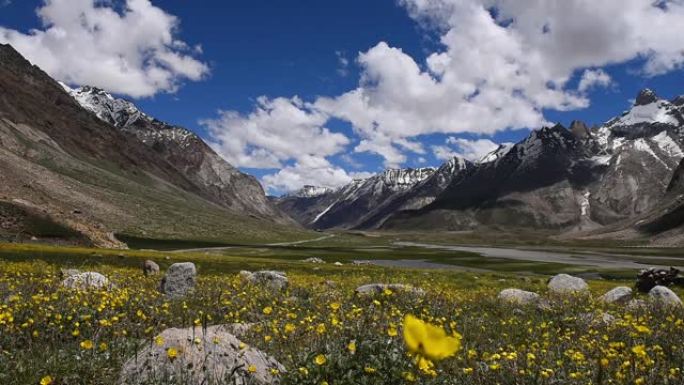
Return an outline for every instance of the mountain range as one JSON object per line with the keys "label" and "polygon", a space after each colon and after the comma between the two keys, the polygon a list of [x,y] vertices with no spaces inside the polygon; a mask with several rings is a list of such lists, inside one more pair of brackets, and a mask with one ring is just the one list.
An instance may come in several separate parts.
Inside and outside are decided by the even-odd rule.
{"label": "mountain range", "polygon": [[32,65],[9,45],[0,45],[0,239],[34,237],[50,238],[68,234],[79,242],[108,247],[125,247],[115,234],[154,238],[201,239],[240,242],[257,242],[301,236],[305,231],[269,201],[258,181],[227,163],[196,135],[188,130],[159,121],[143,113],[133,104],[91,87],[72,89],[55,81],[39,68]]}
{"label": "mountain range", "polygon": [[535,130],[518,143],[503,145],[475,162],[456,156],[437,168],[391,169],[337,188],[310,186],[281,197],[267,197],[258,181],[229,164],[196,134],[184,128],[154,119],[129,102],[94,87],[71,88],[54,80],[7,45],[0,45],[0,239],[46,238],[107,247],[126,247],[116,235],[156,238],[194,239],[260,243],[304,237],[309,230],[346,229],[404,231],[530,230],[571,238],[594,238],[647,239],[662,244],[683,244],[684,236],[684,96],[665,101],[652,90],[641,90],[630,109],[601,125],[590,127],[579,121]]}
{"label": "mountain range", "polygon": [[589,128],[584,122],[574,121],[568,128],[559,124],[533,131],[519,143],[500,147],[475,163],[456,156],[438,169],[390,170],[365,180],[358,180],[335,190],[306,187],[317,194],[295,193],[276,199],[274,203],[305,226],[318,229],[446,230],[455,231],[482,229],[533,230],[551,230],[563,236],[584,237],[650,238],[665,243],[681,243],[684,208],[680,203],[684,195],[684,151],[684,96],[669,100],[660,99],[654,91],[646,89],[640,92],[629,110],[601,125]]}

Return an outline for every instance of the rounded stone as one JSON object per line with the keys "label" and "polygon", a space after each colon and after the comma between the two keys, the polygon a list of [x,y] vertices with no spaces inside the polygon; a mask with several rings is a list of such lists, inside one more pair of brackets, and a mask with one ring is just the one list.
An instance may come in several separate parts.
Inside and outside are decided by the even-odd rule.
{"label": "rounded stone", "polygon": [[510,288],[501,291],[498,296],[499,300],[510,304],[525,305],[529,305],[534,304],[538,302],[540,298],[539,294],[514,288]]}
{"label": "rounded stone", "polygon": [[194,290],[196,283],[196,277],[197,273],[194,263],[188,262],[183,263],[176,263],[170,266],[162,280],[160,291],[170,297],[183,297]]}
{"label": "rounded stone", "polygon": [[589,288],[586,282],[581,278],[576,277],[565,274],[558,274],[550,279],[548,285],[549,291],[555,294],[574,294],[587,293]]}

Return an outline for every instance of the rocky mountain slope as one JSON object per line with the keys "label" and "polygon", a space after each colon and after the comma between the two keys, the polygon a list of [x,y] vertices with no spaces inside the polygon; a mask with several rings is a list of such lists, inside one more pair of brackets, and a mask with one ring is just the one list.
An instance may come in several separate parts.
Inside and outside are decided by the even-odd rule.
{"label": "rocky mountain slope", "polygon": [[385,204],[435,175],[436,170],[432,168],[421,168],[419,169],[390,169],[367,179],[354,180],[349,184],[335,190],[317,188],[308,186],[296,193],[275,199],[275,204],[305,226],[318,229],[341,228],[352,228],[359,227],[372,218],[382,212]]}
{"label": "rocky mountain slope", "polygon": [[598,231],[614,231],[618,229],[630,228],[644,217],[660,217],[654,211],[671,200],[675,189],[671,185],[684,154],[684,111],[681,97],[672,101],[662,100],[651,90],[644,90],[638,96],[634,105],[629,111],[599,127],[589,128],[581,122],[574,122],[569,129],[559,125],[532,132],[526,139],[515,145],[502,157],[494,161],[481,164],[468,178],[450,184],[433,203],[417,211],[398,212],[385,224],[385,228],[408,228],[429,222],[433,228],[454,229],[472,229],[482,226],[553,229],[578,236]]}
{"label": "rocky mountain slope", "polygon": [[[113,109],[112,122],[106,122],[84,108],[60,85],[37,67],[33,66],[8,45],[0,45],[0,201],[3,205],[3,223],[9,224],[0,230],[0,237],[7,238],[14,230],[28,228],[19,222],[22,218],[39,216],[84,236],[94,244],[109,247],[123,247],[113,233],[125,233],[149,237],[246,241],[278,238],[287,240],[302,233],[296,228],[275,224],[272,213],[276,213],[263,196],[263,191],[253,179],[239,174],[231,167],[213,158],[208,147],[192,135],[185,133],[182,141],[177,141],[180,130],[145,117],[127,106],[123,109]],[[196,153],[184,155],[180,153],[183,146],[193,146]],[[135,131],[151,133],[147,144]],[[32,215],[11,218],[17,211]]]}
{"label": "rocky mountain slope", "polygon": [[[466,230],[480,228],[549,229],[574,237],[587,236],[598,232],[613,233],[629,229],[631,237],[678,230],[684,222],[684,139],[684,96],[670,101],[659,98],[652,90],[642,90],[628,111],[600,126],[591,128],[577,120],[568,127],[558,125],[533,131],[523,140],[513,145],[503,145],[476,164],[458,159],[452,160],[426,178],[392,194],[382,196],[370,207],[341,205],[343,191],[353,189],[358,196],[369,191],[360,189],[358,181],[337,191],[306,200],[287,197],[277,202],[286,212],[308,212],[304,221],[294,216],[307,226],[316,227],[452,230]],[[333,214],[336,207],[344,208],[343,214]]]}
{"label": "rocky mountain slope", "polygon": [[100,119],[136,137],[143,143],[162,157],[180,173],[195,184],[201,191],[203,196],[218,204],[239,213],[273,219],[284,224],[295,224],[292,220],[269,202],[259,182],[252,176],[242,173],[223,159],[200,138],[192,132],[184,128],[171,125],[153,118],[140,111],[135,105],[125,100],[116,98],[102,90],[87,86],[76,89],[72,89],[62,83],[66,91],[71,95],[86,109],[93,112]]}

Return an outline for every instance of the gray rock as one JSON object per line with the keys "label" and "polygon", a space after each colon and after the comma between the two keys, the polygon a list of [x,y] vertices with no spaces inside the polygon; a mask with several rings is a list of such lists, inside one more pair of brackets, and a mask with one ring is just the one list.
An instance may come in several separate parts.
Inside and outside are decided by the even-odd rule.
{"label": "gray rock", "polygon": [[61,285],[66,288],[77,290],[88,290],[93,289],[98,290],[105,289],[109,289],[113,286],[108,279],[102,274],[95,272],[85,272],[68,276],[67,278],[62,281]]}
{"label": "gray rock", "polygon": [[540,296],[536,293],[513,288],[509,288],[501,291],[498,296],[499,300],[510,304],[523,305],[529,305],[538,303]]}
{"label": "gray rock", "polygon": [[603,312],[597,313],[583,313],[578,316],[579,320],[589,325],[599,326],[600,325],[609,325],[615,322],[615,317],[607,313]]}
{"label": "gray rock", "polygon": [[289,284],[289,280],[284,272],[276,271],[263,271],[251,272],[243,271],[239,274],[249,283],[255,285],[259,285],[275,291],[285,290]]}
{"label": "gray rock", "polygon": [[[278,361],[261,351],[251,347],[245,347],[233,333],[234,325],[208,327],[205,331],[201,328],[175,329],[166,329],[155,340],[164,341],[161,346],[152,342],[124,364],[119,382],[120,385],[142,385],[150,383],[171,383],[182,377],[184,385],[210,385],[223,384],[240,385],[255,384],[262,385],[279,383],[279,379],[271,373],[272,368],[282,373],[286,370]],[[169,349],[175,349],[177,357],[171,360],[168,355]],[[253,373],[248,372],[251,366],[256,369]]]}
{"label": "gray rock", "polygon": [[604,302],[608,304],[618,304],[623,305],[628,303],[632,298],[632,289],[624,286],[620,286],[612,289],[600,297],[600,301]]}
{"label": "gray rock", "polygon": [[312,257],[310,258],[304,259],[302,262],[308,263],[323,264],[326,262],[322,259],[317,257]]}
{"label": "gray rock", "polygon": [[550,279],[548,286],[551,293],[558,294],[584,294],[588,293],[588,285],[583,279],[565,274],[558,274]]}
{"label": "gray rock", "polygon": [[342,266],[344,265],[340,262],[335,262],[334,265],[337,266]]}
{"label": "gray rock", "polygon": [[536,308],[542,311],[549,311],[553,310],[554,306],[553,307],[553,302],[546,298],[540,298],[537,304]]}
{"label": "gray rock", "polygon": [[632,299],[627,303],[626,308],[628,311],[633,312],[643,310],[647,310],[648,306],[647,302],[641,299]]}
{"label": "gray rock", "polygon": [[384,290],[388,289],[394,292],[401,292],[414,294],[419,295],[425,294],[424,290],[414,287],[410,285],[402,284],[392,284],[374,283],[360,286],[355,289],[355,293],[363,295],[373,295],[380,294],[384,292]]}
{"label": "gray rock", "polygon": [[60,268],[60,273],[59,275],[61,279],[65,279],[71,276],[76,275],[81,273],[81,271],[77,269],[74,269]]}
{"label": "gray rock", "polygon": [[197,273],[194,263],[188,262],[183,263],[176,263],[170,266],[161,282],[160,291],[170,297],[175,298],[182,297],[193,291],[196,284],[196,277]]}
{"label": "gray rock", "polygon": [[149,260],[146,260],[143,264],[143,274],[147,276],[156,275],[160,273],[160,268],[158,264],[153,261]]}
{"label": "gray rock", "polygon": [[233,324],[222,325],[223,329],[237,337],[240,337],[244,335],[248,332],[254,327],[255,323],[235,323]]}
{"label": "gray rock", "polygon": [[682,306],[682,301],[673,291],[668,288],[664,286],[656,286],[650,290],[649,294],[649,298],[655,303],[668,306]]}
{"label": "gray rock", "polygon": [[603,323],[607,325],[609,325],[615,322],[615,318],[613,315],[606,313],[602,313],[598,319]]}

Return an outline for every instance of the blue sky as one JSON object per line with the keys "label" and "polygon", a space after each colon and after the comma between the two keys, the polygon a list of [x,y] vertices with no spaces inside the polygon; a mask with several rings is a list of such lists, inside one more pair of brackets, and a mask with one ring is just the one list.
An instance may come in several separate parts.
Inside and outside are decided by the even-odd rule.
{"label": "blue sky", "polygon": [[[448,52],[452,60],[469,60],[456,44],[440,42],[449,32],[458,37],[461,25],[470,22],[456,6],[449,21],[439,19],[452,8],[431,9],[418,0],[349,0],[344,2],[312,0],[281,1],[247,0],[189,2],[185,0],[128,0],[141,6],[140,17],[176,16],[159,24],[160,31],[167,27],[174,40],[186,43],[186,49],[167,42],[157,43],[170,53],[193,58],[193,65],[169,69],[163,81],[153,80],[146,89],[112,87],[113,83],[94,84],[133,100],[142,110],[162,120],[190,128],[212,143],[228,160],[260,178],[272,193],[280,193],[306,182],[333,185],[389,167],[437,166],[445,160],[438,157],[434,147],[448,147],[447,138],[471,140],[486,139],[495,143],[519,141],[538,125],[541,116],[547,121],[568,124],[576,118],[597,125],[629,108],[629,102],[641,88],[653,88],[664,99],[684,93],[684,78],[675,54],[660,46],[657,39],[669,40],[668,34],[653,36],[646,26],[624,25],[644,35],[643,45],[608,54],[579,47],[593,44],[579,37],[562,52],[578,48],[578,53],[568,52],[569,59],[585,55],[589,58],[566,67],[549,58],[545,59],[559,68],[554,75],[567,75],[560,89],[575,91],[585,71],[601,71],[610,81],[590,85],[582,94],[583,102],[575,101],[570,111],[558,111],[553,104],[534,102],[528,114],[489,121],[486,113],[480,130],[477,118],[450,133],[448,124],[459,125],[461,115],[447,111],[439,123],[416,121],[429,113],[440,115],[439,107],[426,106],[397,125],[406,124],[403,134],[393,136],[393,109],[381,111],[376,125],[357,130],[368,118],[355,110],[341,113],[350,107],[335,102],[326,107],[314,106],[321,97],[336,98],[358,88],[370,93],[380,105],[414,85],[391,77],[393,59],[411,58],[422,72],[431,73],[438,83],[445,83],[449,73],[436,74],[426,61],[432,54]],[[103,77],[101,73],[83,78],[84,69],[77,73],[66,73],[63,67],[79,67],[72,57],[65,57],[43,40],[38,41],[30,29],[50,30],[37,16],[37,9],[45,7],[52,24],[70,23],[69,17],[61,17],[62,7],[84,7],[94,20],[98,8],[110,6],[122,17],[128,12],[124,0],[93,6],[91,0],[15,0],[0,7],[0,40],[12,43],[34,62],[59,63],[50,74],[73,85],[82,78],[93,84]],[[282,107],[303,111],[303,119],[279,128],[277,119],[260,119],[253,115],[263,95],[269,102],[283,97]],[[302,152],[310,152],[306,158],[292,155],[292,150],[251,138],[261,135],[273,137],[271,143],[292,141],[291,146],[302,145]],[[490,27],[506,30],[506,23],[496,22],[473,34],[468,52],[479,49],[478,37]],[[94,48],[93,58],[123,54]],[[553,19],[555,10],[541,9],[535,17]],[[358,63],[359,53],[378,52],[364,64]],[[240,143],[225,144],[226,139],[247,131]],[[644,71],[654,62],[671,63],[664,69]],[[402,139],[419,144],[419,152],[401,146]],[[337,143],[326,150],[306,149],[306,144],[321,146],[331,142]],[[501,6],[501,13],[516,16],[516,6]],[[533,36],[520,44],[527,49],[536,49]],[[516,91],[535,99],[538,88]],[[159,49],[136,42],[130,42],[133,49]],[[473,69],[455,65],[453,75]],[[370,152],[358,145],[365,139],[372,144]],[[536,69],[521,56],[523,70]],[[397,101],[405,108],[411,108],[411,99]],[[495,109],[517,108],[515,104],[500,104]],[[266,153],[271,163],[253,160]],[[597,36],[609,36],[613,31],[596,30]],[[272,112],[281,107],[267,103],[265,109]],[[422,128],[411,133],[410,126],[417,122]],[[245,150],[241,158],[232,153],[238,148]],[[300,129],[304,131],[293,138],[287,134]],[[97,44],[85,37],[81,45]],[[296,95],[301,102],[284,103]],[[639,1],[629,1],[639,13]],[[537,22],[520,18],[520,25]],[[467,150],[453,145],[453,153]],[[467,81],[490,74],[475,74]],[[539,51],[548,55],[549,49],[542,46]],[[445,127],[431,128],[446,120]],[[619,39],[605,44],[624,44]],[[449,7],[455,1],[441,0]],[[514,51],[507,60],[517,60]],[[114,34],[116,40],[130,38]],[[229,111],[230,119],[220,119]],[[389,49],[378,46],[384,41]]]}

